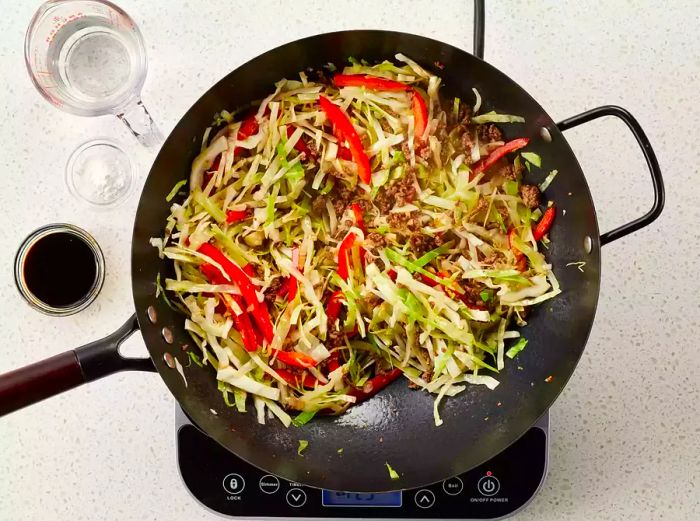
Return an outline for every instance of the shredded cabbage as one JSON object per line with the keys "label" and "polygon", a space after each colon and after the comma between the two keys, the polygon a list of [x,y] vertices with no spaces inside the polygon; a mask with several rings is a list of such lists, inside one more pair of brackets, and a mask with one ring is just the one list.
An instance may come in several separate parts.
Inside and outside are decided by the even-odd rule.
{"label": "shredded cabbage", "polygon": [[[212,372],[226,406],[244,414],[251,399],[259,423],[272,420],[301,427],[320,413],[340,414],[384,385],[388,374],[399,375],[433,396],[434,424],[441,425],[440,405],[475,384],[492,391],[498,384],[498,374],[528,343],[510,324],[521,323],[523,309],[557,296],[562,289],[531,231],[543,210],[527,208],[520,195],[521,177],[498,175],[495,168],[473,175],[474,164],[503,144],[492,123],[524,123],[523,117],[492,112],[465,118],[460,99],[440,99],[441,78],[400,53],[394,63],[387,61],[375,65],[352,59],[342,73],[368,75],[405,83],[410,89],[385,91],[367,86],[334,87],[305,74],[277,82],[273,92],[241,122],[223,109],[204,133],[201,152],[192,163],[189,180],[177,182],[165,199],[172,205],[163,236],[149,241],[174,267],[162,287],[159,275],[155,285],[170,307],[184,312],[184,324],[193,341],[189,365],[177,371],[203,370]],[[370,164],[370,183],[360,182],[355,146],[347,136],[341,136],[319,104],[322,95],[347,114]],[[526,149],[515,158],[507,156],[500,163],[519,173],[523,164],[541,167],[542,157]],[[427,119],[423,135],[416,135],[417,118],[412,105],[417,94],[426,101]],[[486,93],[473,88],[473,113],[490,104]],[[263,309],[269,316],[271,332],[262,334]],[[544,191],[558,173],[553,169],[539,188]],[[207,244],[214,246],[223,258],[201,248]],[[233,262],[245,275],[247,283],[230,266]],[[399,475],[386,463],[391,479]],[[299,456],[307,446],[299,440]]]}
{"label": "shredded cabbage", "polygon": [[524,123],[525,119],[521,116],[498,114],[492,111],[481,115],[472,117],[471,122],[476,124],[493,123]]}

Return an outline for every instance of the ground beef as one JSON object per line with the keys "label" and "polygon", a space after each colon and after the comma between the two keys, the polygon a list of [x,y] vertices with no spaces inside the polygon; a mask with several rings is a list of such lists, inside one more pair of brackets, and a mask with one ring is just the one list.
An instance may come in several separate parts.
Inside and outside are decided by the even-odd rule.
{"label": "ground beef", "polygon": [[420,256],[429,251],[437,247],[436,242],[434,237],[425,234],[419,233],[415,233],[410,236],[409,240],[411,247],[411,253],[416,256]]}
{"label": "ground beef", "polygon": [[528,208],[533,209],[537,208],[540,204],[540,191],[538,187],[534,185],[524,184],[520,187],[520,193],[524,203]]}
{"label": "ground beef", "polygon": [[[433,376],[433,372],[430,370],[426,370],[420,375],[421,379],[428,383],[432,380]],[[409,388],[413,389],[417,389],[421,388],[420,386],[414,383],[409,381],[409,385],[408,383]]]}
{"label": "ground beef", "polygon": [[395,197],[397,206],[403,206],[412,202],[416,199],[417,193],[415,185],[416,185],[416,181],[415,177],[412,173],[408,173],[401,178],[394,181],[389,191],[391,196]]}
{"label": "ground beef", "polygon": [[361,198],[360,199],[356,199],[351,203],[356,204],[357,204],[360,209],[363,213],[367,213],[371,212],[372,208],[372,204],[369,200]]}
{"label": "ground beef", "polygon": [[382,303],[382,299],[381,299],[377,296],[373,294],[368,294],[363,300],[366,307],[366,308],[371,310],[377,307]]}
{"label": "ground beef", "polygon": [[[310,140],[306,140],[303,136],[299,139],[303,139],[309,152],[310,157],[305,158],[312,162],[315,162],[318,158],[318,150],[314,141]],[[306,157],[306,152],[302,154]]]}
{"label": "ground beef", "polygon": [[327,200],[325,196],[318,196],[313,200],[312,205],[312,210],[317,214],[323,214],[326,210],[326,202]]}
{"label": "ground beef", "polygon": [[480,142],[486,142],[503,141],[503,135],[500,129],[494,124],[487,124],[485,125],[481,125],[477,127],[478,136]]}
{"label": "ground beef", "polygon": [[500,173],[505,179],[510,180],[512,181],[517,180],[518,175],[514,166],[510,164],[507,164],[501,169]]}
{"label": "ground beef", "polygon": [[447,115],[448,132],[456,127],[460,125],[464,126],[468,125],[472,114],[472,107],[465,103],[460,103],[457,115],[454,114],[453,109],[453,100],[448,100],[443,104],[443,108]]}
{"label": "ground beef", "polygon": [[505,226],[508,227],[508,225],[510,217],[508,210],[504,206],[496,205],[495,206],[496,209],[500,215],[502,220],[503,220]]}
{"label": "ground beef", "polygon": [[392,213],[388,216],[387,220],[391,228],[398,233],[408,235],[412,233],[419,232],[421,228],[420,215],[418,211],[409,212]]}
{"label": "ground beef", "polygon": [[522,161],[517,161],[514,165],[513,167],[516,177],[518,177],[522,175],[525,169],[525,168]]}
{"label": "ground beef", "polygon": [[471,279],[464,279],[459,283],[464,292],[465,292],[463,298],[468,307],[479,309],[486,309],[485,303],[482,300],[480,294],[486,287],[486,286]]}
{"label": "ground beef", "polygon": [[394,207],[399,207],[410,203],[415,200],[417,194],[415,186],[415,178],[412,173],[408,173],[400,178],[391,182],[389,185],[381,189],[375,198],[374,203],[379,208],[382,213],[387,213]]}
{"label": "ground beef", "polygon": [[334,329],[329,329],[325,346],[328,349],[332,349],[341,346],[345,346],[345,334],[337,329],[333,328]]}
{"label": "ground beef", "polygon": [[440,114],[435,131],[435,135],[442,143],[446,140],[448,133],[446,129],[447,127],[446,116],[444,112]]}
{"label": "ground beef", "polygon": [[461,143],[464,150],[465,156],[465,161],[470,165],[472,161],[471,157],[472,151],[474,144],[471,137],[470,133],[467,131],[465,131],[461,138]]}
{"label": "ground beef", "polygon": [[427,161],[430,157],[431,155],[431,150],[429,145],[426,141],[426,144],[418,145],[415,151],[416,152],[416,156],[422,159]]}
{"label": "ground beef", "polygon": [[355,197],[355,193],[346,186],[344,182],[336,179],[335,185],[332,194],[333,205],[337,216],[340,219],[348,205]]}
{"label": "ground beef", "polygon": [[385,237],[381,234],[374,232],[367,234],[364,240],[363,245],[365,249],[370,250],[374,250],[385,247],[387,243]]}
{"label": "ground beef", "polygon": [[381,118],[380,121],[380,125],[383,131],[387,133],[392,134],[395,132],[389,123],[385,118]]}
{"label": "ground beef", "polygon": [[264,291],[264,297],[265,301],[269,304],[273,304],[277,298],[277,294],[285,280],[281,277],[276,277],[278,278],[273,279],[269,286]]}
{"label": "ground beef", "polygon": [[493,267],[497,264],[501,263],[505,260],[505,256],[500,252],[495,249],[492,253],[482,259],[482,264],[486,267]]}
{"label": "ground beef", "polygon": [[487,209],[489,205],[488,201],[482,196],[479,196],[479,198],[475,207],[472,211],[473,214],[477,214],[482,211]]}

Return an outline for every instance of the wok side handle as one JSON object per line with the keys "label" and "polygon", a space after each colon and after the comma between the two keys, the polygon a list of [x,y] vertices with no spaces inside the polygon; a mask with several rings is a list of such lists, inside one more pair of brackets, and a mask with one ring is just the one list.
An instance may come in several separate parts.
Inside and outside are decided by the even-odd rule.
{"label": "wok side handle", "polygon": [[605,116],[614,116],[622,120],[630,130],[640,146],[650,172],[654,193],[654,201],[650,210],[643,216],[601,235],[600,240],[602,245],[615,241],[650,224],[658,218],[664,208],[665,200],[665,190],[661,171],[656,156],[646,135],[639,123],[630,112],[620,106],[606,105],[582,113],[559,122],[557,126],[562,132],[580,125]]}
{"label": "wok side handle", "polygon": [[119,352],[119,346],[139,327],[135,314],[130,319],[115,332],[104,338],[24,367],[0,375],[0,416],[7,414],[102,377],[119,371],[130,370],[156,371],[150,358],[124,358]]}
{"label": "wok side handle", "polygon": [[484,0],[474,0],[474,18],[473,51],[473,55],[478,58],[483,60],[484,56],[485,30],[485,4]]}

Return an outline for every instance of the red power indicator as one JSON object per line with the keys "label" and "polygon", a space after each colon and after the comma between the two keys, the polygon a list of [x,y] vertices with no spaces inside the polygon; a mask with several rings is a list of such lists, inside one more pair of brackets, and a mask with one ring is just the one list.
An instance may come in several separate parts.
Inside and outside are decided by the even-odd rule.
{"label": "red power indicator", "polygon": [[488,477],[492,476],[492,472],[491,471],[487,471],[486,474],[486,476],[490,476]]}

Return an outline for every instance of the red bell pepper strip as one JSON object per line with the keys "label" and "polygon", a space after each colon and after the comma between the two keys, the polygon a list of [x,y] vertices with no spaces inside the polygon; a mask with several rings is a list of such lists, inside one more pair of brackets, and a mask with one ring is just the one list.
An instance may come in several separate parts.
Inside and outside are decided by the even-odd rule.
{"label": "red bell pepper strip", "polygon": [[369,159],[365,152],[361,141],[356,131],[347,115],[336,105],[324,96],[320,96],[320,106],[330,121],[335,127],[336,131],[348,142],[352,157],[358,168],[358,174],[361,181],[367,184],[371,183],[371,169]]}
{"label": "red bell pepper strip", "polygon": [[229,224],[243,220],[251,214],[246,210],[229,210],[226,214],[226,222]]}
{"label": "red bell pepper strip", "polygon": [[[259,125],[256,119],[255,114],[249,116],[243,120],[241,125],[237,134],[237,140],[241,141],[257,133],[259,129]],[[243,150],[243,147],[235,147],[234,154],[238,154],[239,152]]]}
{"label": "red bell pepper strip", "polygon": [[303,373],[303,375],[296,374],[290,371],[283,369],[277,369],[277,368],[273,370],[287,383],[296,387],[300,385],[306,388],[314,388],[317,382],[316,378],[306,372]]}
{"label": "red bell pepper strip", "polygon": [[364,87],[372,90],[395,91],[406,91],[412,87],[397,81],[369,75],[361,74],[336,74],[333,78],[333,82],[337,87],[354,86]]}
{"label": "red bell pepper strip", "polygon": [[[255,333],[247,312],[245,312],[245,306],[238,295],[221,294],[222,299],[232,318],[236,328],[241,336],[245,349],[250,352],[255,352],[260,344]],[[227,282],[217,268],[210,264],[205,263],[200,266],[200,271],[214,284],[226,284]],[[239,315],[233,309],[232,301],[236,303],[243,312]]]}
{"label": "red bell pepper strip", "polygon": [[218,284],[222,283],[224,284],[228,283],[216,267],[208,263],[203,263],[205,264],[200,265],[200,270],[205,277],[213,284]]}
{"label": "red bell pepper strip", "polygon": [[336,321],[340,313],[341,305],[344,300],[344,296],[342,290],[336,290],[328,299],[326,305],[326,313],[328,321],[332,323]]}
{"label": "red bell pepper strip", "polygon": [[527,259],[524,253],[523,253],[513,244],[513,239],[516,235],[515,227],[511,227],[508,232],[508,241],[509,247],[515,256],[516,260],[516,267],[520,272],[526,271],[527,267]]}
{"label": "red bell pepper strip", "polygon": [[358,228],[364,232],[366,231],[363,217],[363,213],[361,207],[356,203],[351,203],[350,207],[354,215],[355,220]]}
{"label": "red bell pepper strip", "polygon": [[256,119],[255,114],[253,114],[244,119],[239,129],[238,135],[238,139],[244,139],[257,133],[259,129],[259,125]]}
{"label": "red bell pepper strip", "polygon": [[328,372],[330,373],[337,369],[340,366],[339,361],[339,351],[332,351],[328,360]]}
{"label": "red bell pepper strip", "polygon": [[238,286],[248,307],[252,308],[252,316],[267,342],[271,342],[274,336],[274,332],[272,322],[267,308],[265,304],[258,301],[255,286],[250,280],[247,274],[236,264],[230,260],[218,249],[209,243],[204,243],[198,250],[199,253],[207,256],[217,263],[222,267],[233,283]]}
{"label": "red bell pepper strip", "polygon": [[421,140],[427,126],[428,118],[428,112],[426,104],[424,100],[418,91],[410,86],[397,81],[374,76],[359,74],[350,75],[342,74],[336,74],[333,79],[334,84],[338,87],[353,86],[358,86],[373,90],[390,91],[412,91],[412,107],[414,115],[414,121],[415,135],[416,139]]}
{"label": "red bell pepper strip", "polygon": [[202,184],[202,188],[206,187],[209,183],[215,172],[217,172],[220,165],[221,157],[222,159],[222,154],[219,154],[214,160],[212,164],[203,174]]}
{"label": "red bell pepper strip", "polygon": [[257,275],[255,268],[252,264],[248,263],[242,268],[245,273],[250,277],[256,277]]}
{"label": "red bell pepper strip", "polygon": [[281,362],[294,367],[303,368],[315,367],[318,363],[310,356],[306,354],[298,352],[281,351],[273,348],[272,353]]}
{"label": "red bell pepper strip", "polygon": [[550,229],[552,225],[556,215],[556,211],[554,206],[549,206],[542,217],[533,230],[533,236],[536,241],[540,240],[547,234]]}
{"label": "red bell pepper strip", "polygon": [[253,352],[257,350],[259,345],[262,343],[256,334],[252,324],[248,313],[244,312],[239,315],[236,315],[229,302],[229,298],[237,303],[242,310],[246,310],[239,296],[230,296],[224,295],[224,300],[227,304],[235,326],[241,336],[244,347],[249,352]]}
{"label": "red bell pepper strip", "polygon": [[472,169],[472,175],[474,176],[484,171],[492,166],[501,158],[507,154],[525,147],[529,142],[529,138],[520,138],[511,141],[494,150],[484,159],[477,162]]}
{"label": "red bell pepper strip", "polygon": [[[290,302],[294,300],[298,291],[298,281],[294,276],[290,276],[288,280],[288,301]],[[292,251],[292,263],[295,268],[300,269],[299,262],[299,250],[298,246],[295,246]]]}
{"label": "red bell pepper strip", "polygon": [[428,124],[428,111],[426,103],[422,96],[417,90],[413,89],[412,102],[412,108],[414,116],[414,131],[415,139],[421,142]]}
{"label": "red bell pepper strip", "polygon": [[[346,281],[349,275],[350,269],[350,264],[352,259],[351,250],[359,238],[354,233],[349,232],[340,244],[338,252],[338,265],[337,272],[342,280]],[[360,261],[364,266],[364,255],[361,247],[360,250]]]}
{"label": "red bell pepper strip", "polygon": [[282,297],[286,296],[289,292],[290,282],[289,278],[284,278],[277,292],[277,296]]}
{"label": "red bell pepper strip", "polygon": [[[326,304],[326,314],[329,322],[334,323],[338,319],[341,309],[341,305],[345,300],[343,293],[339,290],[336,290],[329,298]],[[358,328],[356,323],[351,331],[345,333],[348,338],[351,338],[358,333]]]}
{"label": "red bell pepper strip", "polygon": [[222,154],[219,154],[215,159],[209,169],[206,170],[210,171],[218,171],[222,157]]}
{"label": "red bell pepper strip", "polygon": [[[307,159],[311,159],[316,157],[318,155],[314,152],[313,152],[303,139],[302,135],[297,141],[293,147],[300,153],[304,153]],[[296,128],[290,125],[287,128],[287,138],[291,137]]]}
{"label": "red bell pepper strip", "polygon": [[377,375],[366,382],[362,389],[356,388],[349,390],[348,394],[356,398],[355,404],[359,403],[373,396],[399,377],[402,373],[401,369],[395,368],[386,373]]}
{"label": "red bell pepper strip", "polygon": [[349,161],[353,160],[352,159],[352,154],[350,150],[346,147],[344,146],[339,146],[337,154],[337,158]]}

